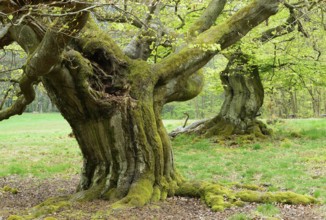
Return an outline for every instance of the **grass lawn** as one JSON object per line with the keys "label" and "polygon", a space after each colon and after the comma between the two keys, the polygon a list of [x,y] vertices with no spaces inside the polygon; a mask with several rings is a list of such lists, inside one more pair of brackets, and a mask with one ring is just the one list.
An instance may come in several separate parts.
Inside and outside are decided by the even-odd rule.
{"label": "grass lawn", "polygon": [[[247,143],[235,137],[235,143],[228,146],[223,146],[210,140],[201,140],[195,137],[179,136],[173,141],[176,165],[183,175],[189,179],[204,180],[211,180],[228,185],[234,183],[262,185],[267,186],[269,191],[284,190],[290,190],[300,193],[313,195],[326,202],[326,119],[297,119],[295,120],[286,120],[273,126],[274,136],[270,139],[254,143]],[[66,121],[58,114],[25,114],[21,116],[16,116],[8,120],[0,122],[0,177],[15,174],[24,176],[31,175],[42,178],[50,177],[55,175],[68,176],[79,172],[82,162],[81,155],[75,139],[67,137],[71,130]],[[182,125],[183,121],[164,121],[169,131],[174,127]]]}
{"label": "grass lawn", "polygon": [[44,178],[57,174],[64,174],[68,175],[72,173],[78,173],[81,167],[81,155],[76,142],[75,138],[69,138],[68,135],[71,131],[70,127],[60,114],[53,113],[49,114],[24,114],[20,116],[15,116],[7,120],[0,122],[0,176],[4,176],[13,174],[26,175],[31,175]]}

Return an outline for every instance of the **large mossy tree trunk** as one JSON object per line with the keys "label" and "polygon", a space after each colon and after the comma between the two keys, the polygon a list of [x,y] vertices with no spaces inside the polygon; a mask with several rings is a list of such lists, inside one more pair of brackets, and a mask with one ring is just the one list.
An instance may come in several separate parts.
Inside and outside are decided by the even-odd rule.
{"label": "large mossy tree trunk", "polygon": [[[173,194],[181,180],[174,167],[171,144],[160,117],[154,106],[154,80],[150,79],[151,70],[149,65],[145,62],[133,62],[126,57],[113,54],[118,48],[112,46],[109,38],[98,39],[98,35],[89,34],[88,41],[76,40],[72,45],[83,50],[79,52],[72,50],[63,54],[65,58],[64,67],[53,72],[42,78],[42,82],[51,98],[72,128],[83,155],[83,167],[77,193],[73,198],[77,200],[86,200],[98,198],[103,198],[111,200],[118,200],[124,198],[124,202],[139,206],[141,206],[150,201],[157,201]],[[60,81],[64,73],[71,80]],[[88,59],[81,57],[82,52]]]}
{"label": "large mossy tree trunk", "polygon": [[225,99],[218,115],[212,119],[206,121],[200,129],[200,133],[201,133],[208,137],[216,135],[227,136],[234,134],[254,134],[259,137],[270,134],[270,130],[261,122],[255,118],[259,115],[259,111],[263,103],[264,97],[264,91],[259,74],[258,66],[250,63],[250,58],[239,50],[231,55],[225,70],[220,73],[220,78],[224,89]]}

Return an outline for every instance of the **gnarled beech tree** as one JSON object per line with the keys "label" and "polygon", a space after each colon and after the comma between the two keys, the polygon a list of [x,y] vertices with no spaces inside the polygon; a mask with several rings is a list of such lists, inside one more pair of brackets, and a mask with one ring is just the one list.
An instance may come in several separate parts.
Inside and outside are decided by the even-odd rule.
{"label": "gnarled beech tree", "polygon": [[[90,3],[74,1],[53,1],[40,0],[36,1],[0,1],[1,19],[0,49],[16,41],[28,55],[19,84],[20,88],[17,99],[11,107],[0,111],[0,121],[17,114],[22,114],[25,108],[35,97],[33,86],[41,81],[50,97],[72,128],[82,153],[84,161],[77,193],[70,198],[74,200],[86,200],[100,198],[118,201],[123,204],[141,206],[151,201],[157,201],[175,193],[186,194],[186,188],[182,187],[183,180],[176,171],[174,165],[172,147],[160,116],[160,111],[165,103],[178,100],[186,100],[195,96],[201,91],[202,77],[194,73],[206,64],[213,56],[237,41],[258,24],[277,12],[279,0],[256,0],[239,11],[224,23],[210,28],[191,39],[191,47],[187,46],[163,59],[159,63],[153,64],[141,60],[128,57],[117,45],[112,38],[103,32],[89,14],[88,9],[98,6]],[[221,45],[205,51],[202,45]],[[46,6],[57,9],[46,12]]]}
{"label": "gnarled beech tree", "polygon": [[263,122],[257,120],[256,117],[263,103],[264,97],[264,89],[259,74],[259,69],[257,65],[251,64],[250,58],[239,49],[232,53],[226,68],[220,73],[220,77],[225,93],[225,99],[218,115],[210,120],[204,121],[202,125],[192,129],[195,131],[205,135],[207,138],[216,135],[226,137],[233,134],[253,134],[258,137],[270,134],[270,131]]}
{"label": "gnarled beech tree", "polygon": [[211,137],[216,136],[219,138],[227,138],[231,135],[252,135],[256,137],[263,137],[271,132],[264,123],[256,119],[258,112],[263,104],[264,94],[264,89],[259,74],[259,69],[257,65],[252,64],[249,56],[240,50],[232,51],[228,58],[229,60],[227,66],[220,74],[220,79],[224,89],[225,99],[218,115],[210,119],[206,119],[195,122],[184,128],[177,128],[169,134],[172,138],[181,133],[192,133],[206,137]]}

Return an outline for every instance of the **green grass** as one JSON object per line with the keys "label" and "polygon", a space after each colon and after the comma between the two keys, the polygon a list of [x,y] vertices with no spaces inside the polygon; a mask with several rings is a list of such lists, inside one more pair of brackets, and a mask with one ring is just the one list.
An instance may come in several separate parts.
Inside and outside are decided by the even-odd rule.
{"label": "green grass", "polygon": [[235,214],[228,218],[228,220],[251,220],[251,218],[247,216],[248,215],[241,213],[237,213],[239,214]]}
{"label": "green grass", "polygon": [[275,205],[271,204],[265,204],[257,206],[256,210],[257,210],[258,215],[264,217],[275,217],[280,214],[280,210]]}
{"label": "green grass", "polygon": [[[245,184],[267,185],[269,191],[286,190],[290,190],[300,193],[314,195],[326,202],[326,119],[314,119],[306,120],[285,120],[285,122],[274,126],[274,138],[268,140],[250,144],[240,144],[237,148],[219,145],[208,140],[201,140],[197,138],[185,136],[178,136],[173,142],[176,161],[177,166],[187,178],[192,179],[212,180],[218,182],[226,184],[231,184],[237,182]],[[295,133],[299,135],[292,135]]]}
{"label": "green grass", "polygon": [[[299,120],[287,120],[274,126],[274,138],[250,144],[241,144],[237,147],[222,146],[211,141],[187,136],[179,136],[173,140],[176,165],[183,175],[189,179],[204,180],[212,180],[226,185],[236,183],[262,185],[268,186],[267,190],[271,191],[284,190],[290,190],[300,193],[313,195],[326,202],[326,119]],[[8,120],[0,122],[0,176],[16,174],[24,176],[31,175],[44,178],[56,175],[71,175],[79,172],[82,165],[81,154],[75,139],[67,137],[71,130],[69,126],[59,114],[25,114],[21,116],[16,116]],[[183,124],[183,121],[164,121],[169,130]]]}
{"label": "green grass", "polygon": [[52,175],[66,173],[78,173],[81,166],[81,156],[75,139],[67,137],[71,131],[70,127],[60,114],[25,114],[0,122],[0,176],[4,176],[13,174],[24,175],[31,175],[44,178]]}

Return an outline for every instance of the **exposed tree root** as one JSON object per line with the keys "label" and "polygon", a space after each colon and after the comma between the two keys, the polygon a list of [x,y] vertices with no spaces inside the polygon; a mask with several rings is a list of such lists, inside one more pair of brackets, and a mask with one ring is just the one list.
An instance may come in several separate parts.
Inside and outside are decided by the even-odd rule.
{"label": "exposed tree root", "polygon": [[[180,196],[195,197],[200,198],[204,202],[214,211],[221,211],[232,206],[243,206],[245,202],[268,203],[275,203],[298,204],[302,204],[304,205],[312,203],[319,203],[319,201],[313,197],[304,195],[297,194],[293,192],[264,192],[246,189],[238,190],[233,190],[230,188],[225,187],[218,184],[214,184],[206,182],[199,182],[195,183],[191,182],[184,183],[176,192],[176,195]],[[246,187],[246,186],[242,188],[249,188],[253,189],[256,187]]]}
{"label": "exposed tree root", "polygon": [[[171,132],[169,136],[173,138],[180,134],[193,134],[201,136],[205,138],[217,137],[221,139],[230,137],[232,135],[240,135],[245,137],[249,135],[252,138],[256,138],[263,139],[267,137],[272,134],[272,130],[265,125],[262,121],[257,120],[253,120],[248,123],[244,126],[240,126],[240,124],[245,124],[242,122],[237,122],[237,123],[229,121],[218,116],[212,119],[198,121],[184,128],[179,127]],[[242,128],[245,127],[245,129]]]}
{"label": "exposed tree root", "polygon": [[[283,192],[264,192],[262,187],[251,185],[244,185],[236,184],[234,189],[217,184],[206,182],[184,182],[174,191],[174,195],[178,196],[199,198],[214,211],[222,211],[233,206],[244,206],[246,202],[267,203],[281,203],[297,205],[318,204],[320,201],[311,196],[303,195],[288,191]],[[127,210],[134,207],[142,207],[149,203],[151,203],[166,199],[165,193],[163,192],[161,187],[155,186],[154,187],[151,181],[145,179],[132,185],[127,196],[109,206],[107,214],[109,214],[117,210]],[[61,211],[70,207],[75,202],[77,202],[75,196],[65,197],[51,198],[28,211],[29,214],[25,216],[10,216],[8,220],[29,219],[34,219],[47,216],[48,215],[55,212]]]}
{"label": "exposed tree root", "polygon": [[36,219],[42,216],[46,216],[47,215],[70,207],[71,205],[70,197],[57,197],[55,198],[50,198],[48,199],[44,202],[28,210],[28,215],[20,216],[16,215],[12,215],[7,219],[10,220],[29,220]]}

